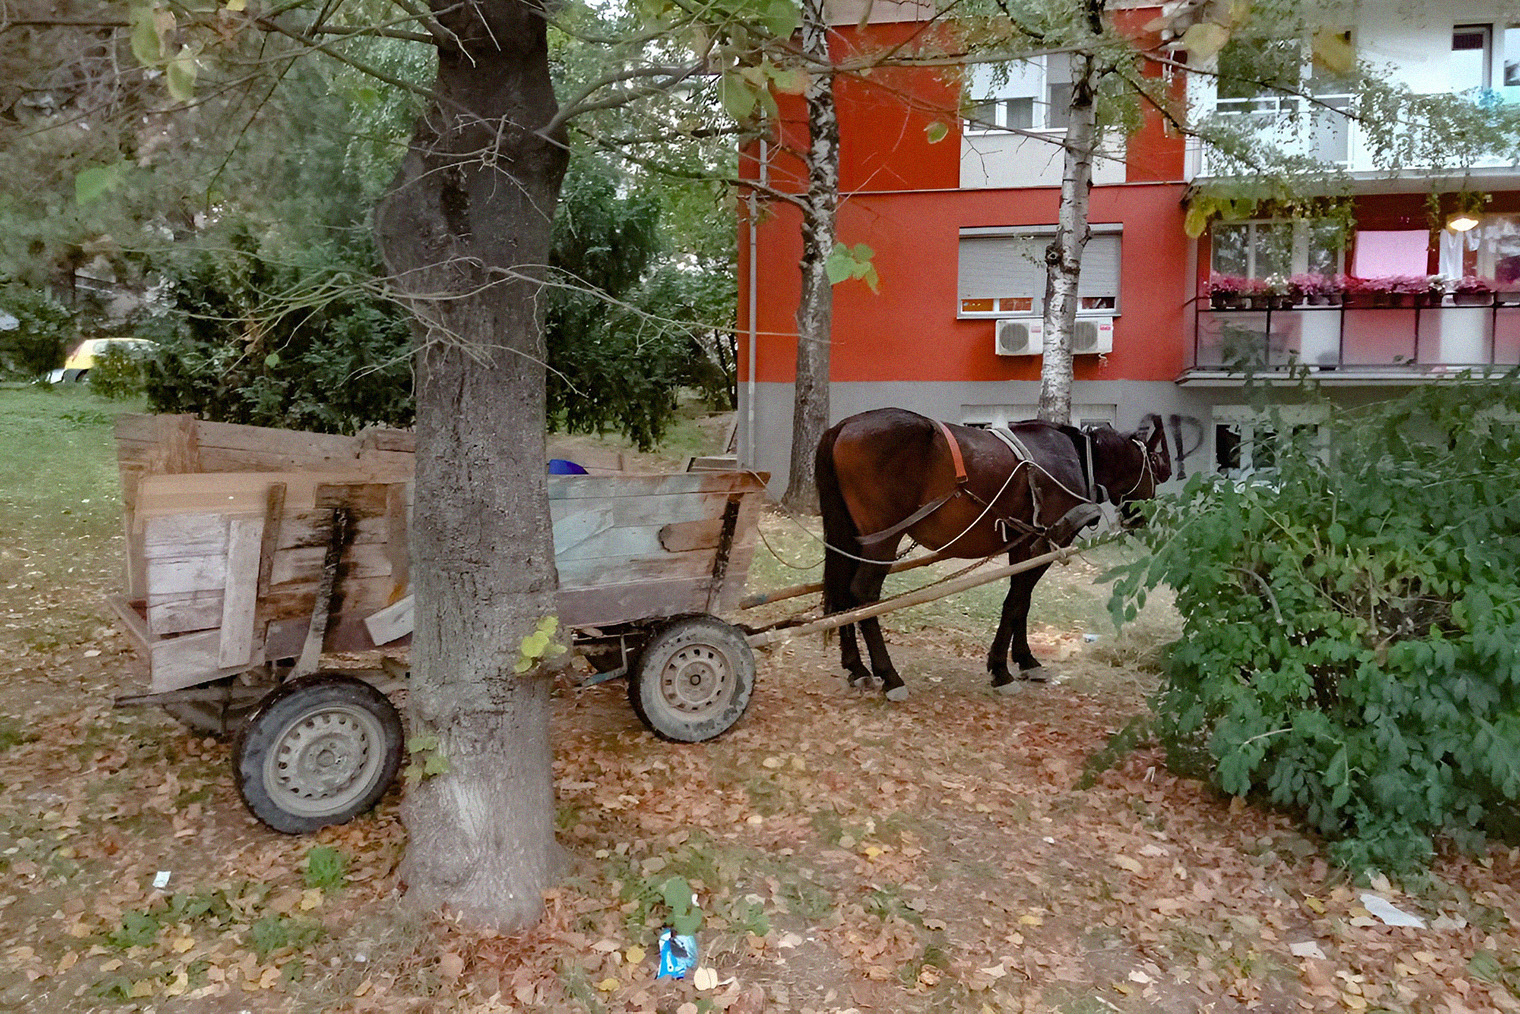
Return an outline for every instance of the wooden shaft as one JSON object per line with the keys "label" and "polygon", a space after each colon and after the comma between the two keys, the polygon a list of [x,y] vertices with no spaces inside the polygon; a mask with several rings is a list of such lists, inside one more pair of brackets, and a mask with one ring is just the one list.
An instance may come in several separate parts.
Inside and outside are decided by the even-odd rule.
{"label": "wooden shaft", "polygon": [[832,629],[864,619],[935,600],[1009,576],[1066,559],[1092,546],[1063,548],[1013,564],[1005,565],[984,573],[967,575],[942,585],[934,585],[854,609],[834,614],[794,627],[762,631],[748,636],[746,640],[751,647],[759,647],[787,640],[797,636]]}
{"label": "wooden shaft", "polygon": [[[757,593],[746,597],[740,601],[738,608],[742,610],[756,607],[760,605],[823,591],[823,586],[820,582],[795,585],[769,592]],[[896,562],[890,566],[889,573],[898,573],[914,569],[951,558],[935,553],[929,555]]]}

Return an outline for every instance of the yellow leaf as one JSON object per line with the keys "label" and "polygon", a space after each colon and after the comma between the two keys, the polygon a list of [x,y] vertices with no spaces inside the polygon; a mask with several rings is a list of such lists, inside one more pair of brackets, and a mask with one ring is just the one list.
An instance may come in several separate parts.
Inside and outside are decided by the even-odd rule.
{"label": "yellow leaf", "polygon": [[1019,923],[1023,925],[1032,926],[1042,926],[1043,920],[1041,916],[1034,914],[1027,914],[1019,917]]}
{"label": "yellow leaf", "polygon": [[882,849],[875,846],[870,846],[865,849],[865,856],[869,859],[873,859],[882,854]]}
{"label": "yellow leaf", "polygon": [[302,911],[308,911],[321,905],[323,901],[323,892],[321,888],[313,888],[303,891],[299,906]]}
{"label": "yellow leaf", "polygon": [[1307,895],[1304,900],[1304,904],[1318,914],[1324,914],[1326,910],[1325,905],[1316,898]]}
{"label": "yellow leaf", "polygon": [[639,964],[645,959],[646,953],[643,948],[636,946],[628,948],[625,954],[625,959],[630,964]]}
{"label": "yellow leaf", "polygon": [[1136,860],[1128,856],[1123,855],[1113,857],[1113,864],[1130,872],[1135,873],[1141,873],[1144,867]]}
{"label": "yellow leaf", "polygon": [[246,9],[246,0],[228,0],[225,6],[228,11],[235,12],[240,12]]}
{"label": "yellow leaf", "polygon": [[1349,37],[1350,32],[1321,28],[1315,31],[1312,38],[1312,48],[1313,60],[1316,65],[1337,75],[1346,75],[1355,67],[1355,53]]}
{"label": "yellow leaf", "polygon": [[597,989],[604,992],[611,992],[617,990],[621,984],[619,979],[613,977],[609,977],[599,981],[596,985]]}
{"label": "yellow leaf", "polygon": [[189,982],[187,971],[180,971],[172,982],[165,986],[163,992],[165,996],[179,996],[184,994],[188,990]]}
{"label": "yellow leaf", "polygon": [[145,979],[134,982],[129,992],[129,996],[133,998],[149,997],[153,995],[155,991],[155,985],[153,981]]}
{"label": "yellow leaf", "polygon": [[176,954],[181,954],[191,949],[195,944],[194,938],[187,936],[182,936],[174,939],[171,943],[171,948]]}
{"label": "yellow leaf", "polygon": [[1229,40],[1230,32],[1228,28],[1211,22],[1201,22],[1190,26],[1184,34],[1181,43],[1193,59],[1203,63],[1215,56]]}
{"label": "yellow leaf", "polygon": [[121,967],[123,963],[120,959],[112,959],[103,963],[100,967],[101,972],[109,972],[114,971]]}

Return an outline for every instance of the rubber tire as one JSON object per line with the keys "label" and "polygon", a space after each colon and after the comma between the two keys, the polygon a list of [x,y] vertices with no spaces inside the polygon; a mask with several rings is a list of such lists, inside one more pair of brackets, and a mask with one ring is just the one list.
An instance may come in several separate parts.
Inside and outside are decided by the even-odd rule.
{"label": "rubber tire", "polygon": [[[400,716],[387,697],[365,681],[345,675],[319,673],[286,683],[263,699],[256,713],[240,728],[233,750],[233,771],[238,791],[249,811],[270,829],[290,834],[308,833],[330,825],[345,823],[372,807],[383,796],[397,776],[405,740]],[[363,748],[362,758],[336,794],[309,794],[283,783],[278,774],[280,749],[295,749],[302,735],[315,736],[315,742],[306,746],[306,753],[332,739],[318,731],[318,725],[331,727],[334,720],[343,723],[338,731]]]}
{"label": "rubber tire", "polygon": [[[641,722],[662,739],[688,743],[710,740],[726,732],[744,715],[754,688],[755,664],[753,653],[740,630],[710,614],[677,618],[655,633],[643,647],[629,673],[628,688],[630,703]],[[708,686],[694,685],[702,697],[682,705],[680,688],[676,682],[684,673]]]}

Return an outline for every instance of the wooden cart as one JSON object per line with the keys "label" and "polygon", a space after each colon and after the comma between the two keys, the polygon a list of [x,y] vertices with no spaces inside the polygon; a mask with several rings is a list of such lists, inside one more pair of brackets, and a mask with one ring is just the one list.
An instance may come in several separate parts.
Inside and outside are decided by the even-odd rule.
{"label": "wooden cart", "polygon": [[[414,444],[410,432],[371,429],[349,437],[204,422],[189,416],[123,416],[116,425],[127,545],[127,590],[111,602],[148,663],[149,692],[117,699],[120,705],[160,705],[197,730],[236,734],[233,771],[245,803],[267,825],[293,834],[344,821],[373,805],[394,778],[402,752],[402,722],[385,694],[404,686],[405,664],[387,657],[373,669],[323,666],[323,655],[403,648],[411,630],[407,548]],[[628,676],[630,701],[642,722],[664,738],[694,742],[720,735],[743,715],[753,687],[755,661],[743,633],[714,615],[737,607],[754,550],[764,476],[732,472],[689,472],[664,475],[550,476],[548,482],[560,585],[557,611],[575,646],[602,673],[590,682]]]}

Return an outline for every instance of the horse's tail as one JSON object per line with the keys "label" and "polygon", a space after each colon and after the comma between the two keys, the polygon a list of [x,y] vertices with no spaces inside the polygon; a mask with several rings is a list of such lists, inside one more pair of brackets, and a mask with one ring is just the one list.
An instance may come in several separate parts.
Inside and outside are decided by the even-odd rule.
{"label": "horse's tail", "polygon": [[857,563],[844,553],[858,553],[858,530],[841,492],[833,452],[840,426],[827,430],[821,439],[817,450],[814,470],[826,546],[823,579],[823,607],[826,614],[846,609],[852,603],[849,591]]}

